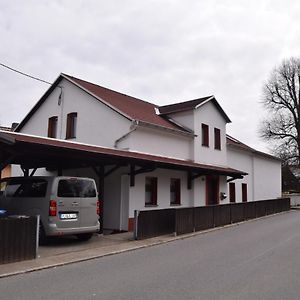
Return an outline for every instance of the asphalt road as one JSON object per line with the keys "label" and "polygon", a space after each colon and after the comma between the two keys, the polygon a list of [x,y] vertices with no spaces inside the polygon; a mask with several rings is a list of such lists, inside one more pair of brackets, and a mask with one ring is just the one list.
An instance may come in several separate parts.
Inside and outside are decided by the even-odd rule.
{"label": "asphalt road", "polygon": [[0,299],[23,299],[115,299],[223,299],[290,299],[300,299],[300,210],[290,212],[222,229],[166,244],[61,267],[0,279]]}

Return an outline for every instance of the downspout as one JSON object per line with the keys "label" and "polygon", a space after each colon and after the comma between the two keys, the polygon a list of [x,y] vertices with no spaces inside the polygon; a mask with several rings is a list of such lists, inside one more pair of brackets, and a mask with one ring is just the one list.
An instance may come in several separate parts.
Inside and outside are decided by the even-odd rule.
{"label": "downspout", "polygon": [[63,112],[64,100],[63,102],[64,98],[63,87],[59,86],[57,86],[61,89],[58,99],[58,106],[60,106],[60,115],[59,120],[60,118],[59,123],[60,123],[59,126],[59,133],[58,135],[59,139],[64,139],[62,138],[63,130]]}
{"label": "downspout", "polygon": [[139,121],[137,120],[133,120],[132,123],[133,124],[129,127],[131,128],[129,132],[126,133],[116,140],[115,139],[114,147],[117,148],[118,148],[118,143],[125,139],[128,136],[137,129],[138,125],[139,125]]}

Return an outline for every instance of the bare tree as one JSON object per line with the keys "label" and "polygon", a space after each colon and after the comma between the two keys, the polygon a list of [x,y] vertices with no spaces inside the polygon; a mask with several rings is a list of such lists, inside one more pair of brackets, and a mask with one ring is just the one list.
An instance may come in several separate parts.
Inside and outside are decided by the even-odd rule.
{"label": "bare tree", "polygon": [[269,113],[267,119],[263,121],[261,132],[262,137],[268,141],[273,142],[274,148],[274,152],[288,164],[300,164],[300,58],[289,58],[291,59],[284,60],[281,65],[273,70],[268,81],[264,86],[263,91],[263,102]]}

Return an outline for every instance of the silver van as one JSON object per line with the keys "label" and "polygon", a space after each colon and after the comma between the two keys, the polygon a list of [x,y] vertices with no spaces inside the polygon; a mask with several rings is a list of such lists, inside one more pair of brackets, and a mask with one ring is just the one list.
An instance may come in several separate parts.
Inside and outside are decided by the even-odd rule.
{"label": "silver van", "polygon": [[5,178],[0,181],[0,209],[6,210],[8,215],[40,215],[40,242],[43,243],[47,236],[75,235],[81,240],[87,240],[91,238],[93,233],[98,232],[100,228],[99,219],[99,206],[98,195],[94,179],[87,178],[58,176],[60,177],[38,176],[32,177],[13,177]]}

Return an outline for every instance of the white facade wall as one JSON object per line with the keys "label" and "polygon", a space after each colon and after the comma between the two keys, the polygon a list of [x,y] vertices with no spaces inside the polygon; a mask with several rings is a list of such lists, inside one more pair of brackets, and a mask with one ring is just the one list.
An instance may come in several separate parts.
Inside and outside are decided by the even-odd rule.
{"label": "white facade wall", "polygon": [[130,121],[102,103],[68,81],[64,79],[59,84],[63,89],[62,105],[58,105],[58,100],[61,89],[56,88],[34,114],[21,130],[20,132],[35,135],[47,137],[48,131],[48,118],[54,116],[58,116],[58,138],[64,140],[66,136],[66,128],[67,114],[73,112],[77,112],[77,129],[76,138],[71,140],[73,141],[101,146],[113,148],[115,141],[130,130],[131,121]]}
{"label": "white facade wall", "polygon": [[282,193],[281,186],[281,161],[277,160],[273,160],[263,157],[258,156],[254,156],[254,170],[253,174],[254,178],[254,199],[258,200],[271,199],[281,197]]}
{"label": "white facade wall", "polygon": [[[254,195],[254,174],[253,157],[252,153],[245,151],[240,151],[230,148],[227,149],[227,154],[228,166],[235,169],[241,170],[249,174],[242,179],[237,179],[231,182],[235,182],[236,202],[242,202],[242,183],[247,184],[247,193],[248,201],[252,201],[255,200]],[[227,194],[229,200],[229,183],[228,188]]]}
{"label": "white facade wall", "polygon": [[[161,209],[173,207],[186,207],[193,206],[192,191],[187,189],[187,174],[186,172],[158,169],[153,172],[149,173],[140,174],[135,177],[135,186],[129,188],[129,218],[134,218],[134,210],[145,210]],[[157,193],[157,206],[153,207],[145,206],[145,177],[157,177],[158,181]],[[181,206],[170,206],[170,178],[179,178],[181,181]]]}
{"label": "white facade wall", "polygon": [[[227,164],[226,145],[226,121],[217,109],[213,103],[209,102],[204,104],[194,111],[194,132],[196,136],[194,142],[194,158],[195,162],[224,166],[228,165]],[[209,126],[209,147],[202,146],[202,123],[203,123]],[[214,128],[220,129],[221,133],[221,150],[214,149]]]}
{"label": "white facade wall", "polygon": [[170,116],[172,120],[173,120],[177,123],[191,130],[194,130],[194,110],[187,110],[189,111],[178,112],[167,115]]}
{"label": "white facade wall", "polygon": [[[197,207],[198,206],[206,206],[206,176],[202,176],[198,178],[196,178],[193,182],[192,186],[193,202],[193,206]],[[227,194],[227,180],[226,176],[219,176],[219,197],[221,193],[223,193]],[[219,205],[220,204],[225,204],[229,202],[228,197],[225,199],[221,200],[221,198],[219,198]]]}
{"label": "white facade wall", "polygon": [[[264,157],[254,153],[246,151],[242,151],[229,147],[227,152],[228,164],[231,168],[239,169],[249,174],[242,179],[238,179],[234,181],[236,186],[236,202],[242,202],[242,183],[246,183],[247,187],[248,201],[259,200],[263,200],[281,197],[281,162],[278,160]],[[229,195],[229,189],[228,191],[228,197]]]}
{"label": "white facade wall", "polygon": [[133,151],[141,152],[156,155],[169,157],[187,160],[191,159],[192,155],[193,143],[193,137],[187,137],[156,129],[139,127],[129,135],[120,145],[121,148],[127,148]]}

